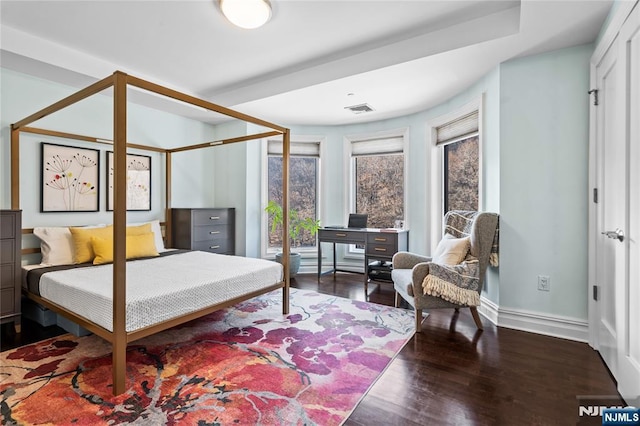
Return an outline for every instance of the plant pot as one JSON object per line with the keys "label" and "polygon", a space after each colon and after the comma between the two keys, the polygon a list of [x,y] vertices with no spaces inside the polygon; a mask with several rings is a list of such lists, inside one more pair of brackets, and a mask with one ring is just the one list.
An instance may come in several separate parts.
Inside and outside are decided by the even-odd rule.
{"label": "plant pot", "polygon": [[[289,267],[290,277],[294,277],[298,272],[300,267],[301,257],[300,253],[290,253]],[[276,261],[282,264],[283,262],[283,253],[279,251],[275,256]]]}

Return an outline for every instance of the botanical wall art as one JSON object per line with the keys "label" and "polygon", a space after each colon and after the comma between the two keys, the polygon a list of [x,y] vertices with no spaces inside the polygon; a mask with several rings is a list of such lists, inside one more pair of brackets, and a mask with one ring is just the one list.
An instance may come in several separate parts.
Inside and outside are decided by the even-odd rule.
{"label": "botanical wall art", "polygon": [[90,212],[99,210],[99,150],[51,144],[42,142],[41,146],[42,156],[41,181],[41,212]]}
{"label": "botanical wall art", "polygon": [[[126,160],[127,164],[127,210],[133,210],[146,211],[151,210],[151,157],[142,155],[127,154]],[[107,210],[113,210],[114,168],[114,152],[107,152]]]}

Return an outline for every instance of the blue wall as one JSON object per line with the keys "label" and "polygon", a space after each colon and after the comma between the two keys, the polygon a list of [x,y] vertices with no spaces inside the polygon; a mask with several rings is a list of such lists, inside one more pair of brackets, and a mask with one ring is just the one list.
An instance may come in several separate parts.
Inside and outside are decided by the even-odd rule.
{"label": "blue wall", "polygon": [[[348,166],[345,162],[345,136],[401,129],[408,129],[407,225],[410,229],[410,250],[428,255],[432,248],[431,223],[439,219],[439,213],[431,210],[432,188],[431,165],[435,152],[428,142],[428,123],[482,96],[482,209],[501,213],[501,250],[500,269],[490,269],[483,296],[503,308],[587,320],[588,96],[589,59],[594,46],[586,45],[508,61],[447,102],[423,112],[388,120],[347,126],[292,126],[292,135],[315,135],[324,137],[321,190],[323,223],[341,223],[348,211],[347,199]],[[262,190],[262,142],[255,141],[198,152],[174,155],[174,206],[202,206],[237,207],[237,253],[252,256],[260,256],[263,211]],[[2,90],[0,206],[9,208],[9,124],[75,91],[71,88],[2,69]],[[257,128],[232,122],[214,129],[207,125],[132,104],[130,112],[141,124],[131,128],[129,138],[137,143],[167,147],[256,132]],[[50,126],[58,130],[109,138],[111,134],[110,98],[100,95],[86,108],[66,112],[66,117],[53,117]],[[26,174],[23,178],[23,207],[25,211],[25,226],[69,224],[68,215],[39,214],[39,180]],[[73,224],[108,222],[111,216],[104,211],[98,214],[73,213]],[[22,159],[26,165],[39,159],[38,143],[31,143]],[[550,275],[552,291],[545,293],[537,290],[537,275]],[[133,220],[163,217],[155,201],[152,213],[129,213]],[[161,181],[163,159],[154,161],[154,182]],[[59,139],[28,136],[34,142],[45,140],[63,144]],[[163,198],[161,188],[154,187],[154,200]],[[305,261],[312,268],[315,258]]]}

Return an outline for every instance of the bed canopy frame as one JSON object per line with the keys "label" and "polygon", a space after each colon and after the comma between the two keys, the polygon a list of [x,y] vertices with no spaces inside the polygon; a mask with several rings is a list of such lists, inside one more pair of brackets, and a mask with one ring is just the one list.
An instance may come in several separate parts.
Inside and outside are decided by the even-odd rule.
{"label": "bed canopy frame", "polygon": [[[126,158],[127,147],[164,153],[166,165],[166,185],[165,226],[168,245],[171,246],[171,166],[173,153],[253,140],[280,135],[283,139],[283,152],[282,191],[284,212],[289,210],[289,176],[290,130],[280,126],[127,74],[117,70],[113,74],[11,125],[11,209],[20,209],[20,134],[24,132],[112,145],[114,154],[113,261],[113,327],[110,331],[58,305],[31,293],[26,294],[29,298],[67,317],[108,341],[112,344],[112,375],[114,396],[126,391],[126,352],[128,343],[205,315],[275,289],[283,288],[283,314],[289,314],[289,260],[290,242],[286,231],[288,227],[288,215],[283,215],[283,268],[284,280],[269,287],[189,314],[132,332],[126,332]],[[128,85],[246,122],[255,124],[273,130],[260,133],[169,149],[127,143],[127,93]],[[102,91],[113,87],[113,141],[87,136],[32,127],[28,125]]]}

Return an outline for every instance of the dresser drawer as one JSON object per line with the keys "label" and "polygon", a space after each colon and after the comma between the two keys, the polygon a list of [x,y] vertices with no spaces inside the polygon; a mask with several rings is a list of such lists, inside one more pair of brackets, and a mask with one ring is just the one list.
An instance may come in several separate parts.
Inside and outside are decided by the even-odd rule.
{"label": "dresser drawer", "polygon": [[15,304],[15,292],[14,288],[3,288],[0,292],[0,315],[11,314],[15,313],[16,311],[14,304]]}
{"label": "dresser drawer", "polygon": [[15,259],[16,251],[16,239],[11,239],[9,240],[0,240],[0,262],[4,264],[5,263],[13,263],[17,260]]}
{"label": "dresser drawer", "polygon": [[14,288],[16,285],[16,278],[15,274],[16,270],[14,264],[2,264],[0,267],[0,289],[10,288]]}
{"label": "dresser drawer", "polygon": [[207,209],[205,210],[193,210],[193,225],[197,226],[206,225],[210,225],[225,224],[229,223],[229,209]]}
{"label": "dresser drawer", "polygon": [[196,250],[211,252],[212,253],[225,254],[229,251],[230,244],[229,240],[221,240],[219,241],[204,241],[195,243],[193,249]]}
{"label": "dresser drawer", "polygon": [[0,227],[0,239],[11,238],[16,238],[16,216],[13,214],[1,214]]}
{"label": "dresser drawer", "polygon": [[208,226],[198,226],[194,227],[193,236],[194,242],[206,241],[210,241],[223,239],[227,239],[229,236],[229,229],[228,225],[224,224]]}

